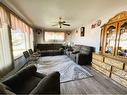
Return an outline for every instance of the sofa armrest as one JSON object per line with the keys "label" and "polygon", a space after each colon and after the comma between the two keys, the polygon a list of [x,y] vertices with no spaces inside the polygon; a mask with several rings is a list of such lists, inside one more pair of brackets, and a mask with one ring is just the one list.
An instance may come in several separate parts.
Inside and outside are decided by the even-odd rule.
{"label": "sofa armrest", "polygon": [[12,89],[14,89],[18,86],[16,85],[20,85],[23,81],[36,73],[37,67],[36,69],[35,65],[30,65],[22,69],[15,74],[9,77],[2,82],[3,83]]}
{"label": "sofa armrest", "polygon": [[58,72],[54,72],[50,74],[43,78],[39,83],[36,88],[34,88],[30,94],[60,94],[60,73]]}
{"label": "sofa armrest", "polygon": [[91,64],[92,56],[92,55],[93,54],[89,53],[84,54],[86,53],[81,53],[79,54],[78,55],[78,59],[77,57],[78,61],[78,64],[82,65],[86,65]]}
{"label": "sofa armrest", "polygon": [[76,54],[80,53],[80,51],[72,51],[72,54]]}
{"label": "sofa armrest", "polygon": [[41,79],[47,76],[45,74],[36,72],[34,76],[37,77],[41,78]]}

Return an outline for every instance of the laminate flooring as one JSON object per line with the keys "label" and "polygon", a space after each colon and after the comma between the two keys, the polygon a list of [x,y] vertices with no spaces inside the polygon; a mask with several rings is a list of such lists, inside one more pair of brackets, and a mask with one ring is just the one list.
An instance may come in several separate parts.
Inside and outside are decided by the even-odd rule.
{"label": "laminate flooring", "polygon": [[118,95],[127,95],[127,88],[124,87],[118,84],[111,79],[105,76],[91,67],[87,67],[83,66],[83,68],[87,69],[90,73],[94,75],[93,77],[88,78],[74,81],[63,83],[61,83],[61,94],[65,94],[69,95],[68,94],[70,95],[74,94],[87,95],[91,94],[93,95],[97,94],[95,95],[115,95],[113,94]]}

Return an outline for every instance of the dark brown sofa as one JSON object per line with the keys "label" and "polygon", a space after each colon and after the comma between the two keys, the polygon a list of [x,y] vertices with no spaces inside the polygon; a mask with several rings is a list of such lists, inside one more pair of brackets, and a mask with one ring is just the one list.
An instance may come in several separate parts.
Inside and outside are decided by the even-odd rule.
{"label": "dark brown sofa", "polygon": [[40,51],[42,57],[43,56],[49,56],[62,55],[63,53],[63,51],[62,44],[37,44],[36,49]]}
{"label": "dark brown sofa", "polygon": [[8,90],[9,90],[14,93],[17,94],[60,94],[60,76],[59,72],[54,72],[46,76],[46,75],[38,73],[37,71],[36,73],[37,68],[33,65],[30,65],[26,67],[21,70],[14,75],[13,75],[2,82],[3,84],[7,86]]}
{"label": "dark brown sofa", "polygon": [[67,48],[65,51],[65,54],[69,56],[67,57],[69,57],[78,64],[81,65],[90,65],[92,60],[92,52],[95,52],[95,48],[90,46],[80,45],[75,45],[75,46]]}

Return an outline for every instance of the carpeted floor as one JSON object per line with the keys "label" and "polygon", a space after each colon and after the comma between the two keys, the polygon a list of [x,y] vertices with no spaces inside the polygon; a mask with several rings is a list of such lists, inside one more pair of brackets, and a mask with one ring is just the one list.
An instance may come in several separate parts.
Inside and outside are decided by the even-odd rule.
{"label": "carpeted floor", "polygon": [[75,80],[86,78],[93,76],[92,74],[91,74],[86,70],[79,65],[78,65],[74,62],[68,57],[66,55],[63,55],[59,56],[53,56],[41,57],[39,60],[39,64],[37,64],[37,72],[47,74],[52,73],[54,71],[59,71],[60,73],[60,82],[66,82],[70,81]]}

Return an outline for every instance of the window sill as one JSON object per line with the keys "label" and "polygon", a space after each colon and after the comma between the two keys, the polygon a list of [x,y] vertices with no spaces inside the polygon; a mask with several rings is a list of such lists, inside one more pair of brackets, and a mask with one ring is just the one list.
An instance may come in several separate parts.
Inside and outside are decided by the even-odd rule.
{"label": "window sill", "polygon": [[20,55],[14,56],[14,60],[16,60],[22,57],[23,55],[22,54]]}

